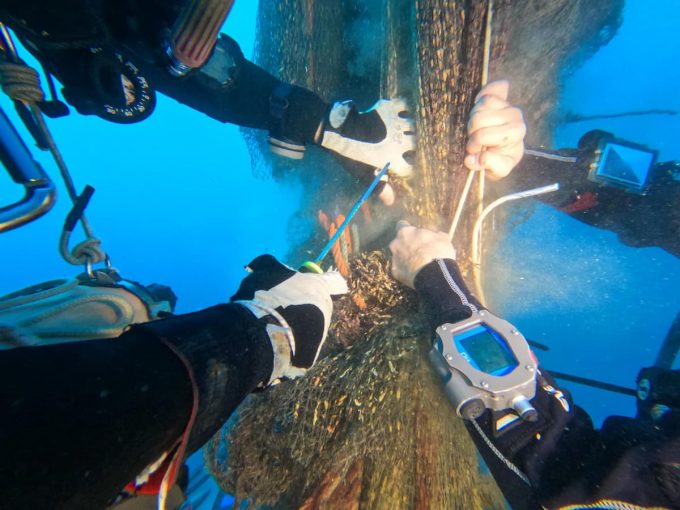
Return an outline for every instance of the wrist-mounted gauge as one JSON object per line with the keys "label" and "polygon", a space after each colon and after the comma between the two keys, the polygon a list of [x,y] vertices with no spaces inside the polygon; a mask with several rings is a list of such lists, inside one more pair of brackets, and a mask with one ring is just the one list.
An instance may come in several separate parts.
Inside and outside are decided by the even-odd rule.
{"label": "wrist-mounted gauge", "polygon": [[537,363],[525,338],[515,327],[486,310],[480,310],[467,319],[453,324],[443,324],[436,330],[437,338],[429,357],[445,384],[445,392],[460,416],[467,419],[476,419],[487,409],[499,411],[513,409],[523,420],[532,421],[537,420],[537,413],[529,401],[535,397],[536,386]]}

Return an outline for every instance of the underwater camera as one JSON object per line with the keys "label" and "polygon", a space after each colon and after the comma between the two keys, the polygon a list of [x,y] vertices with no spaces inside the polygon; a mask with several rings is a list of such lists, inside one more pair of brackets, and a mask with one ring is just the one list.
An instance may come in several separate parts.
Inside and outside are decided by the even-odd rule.
{"label": "underwater camera", "polygon": [[644,194],[648,187],[651,171],[656,161],[658,153],[644,146],[622,140],[606,137],[600,141],[596,151],[597,159],[589,166],[588,179],[606,185],[621,188],[634,193]]}

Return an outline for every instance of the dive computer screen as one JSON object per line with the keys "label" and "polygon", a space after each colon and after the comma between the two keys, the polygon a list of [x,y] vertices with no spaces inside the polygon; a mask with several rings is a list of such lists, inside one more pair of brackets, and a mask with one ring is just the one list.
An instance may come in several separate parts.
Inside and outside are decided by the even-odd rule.
{"label": "dive computer screen", "polygon": [[645,148],[619,142],[609,141],[604,145],[601,158],[596,171],[596,177],[630,189],[641,190],[646,186],[650,170],[654,163],[656,156],[656,152]]}
{"label": "dive computer screen", "polygon": [[454,341],[459,352],[474,368],[491,375],[502,376],[512,371],[518,364],[516,358],[501,335],[485,325],[477,325],[477,326],[454,335]]}

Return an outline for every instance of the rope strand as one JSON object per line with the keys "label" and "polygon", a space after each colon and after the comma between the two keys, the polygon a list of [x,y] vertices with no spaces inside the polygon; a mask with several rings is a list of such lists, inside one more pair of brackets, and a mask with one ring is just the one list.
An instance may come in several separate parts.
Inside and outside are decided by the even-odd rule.
{"label": "rope strand", "polygon": [[[493,4],[493,0],[488,0],[484,40],[482,72],[481,83],[482,88],[486,85],[488,81],[490,61],[492,30]],[[449,237],[452,243],[466,201],[476,172],[476,170],[470,170],[468,175],[456,209],[449,231]],[[483,207],[485,188],[485,170],[481,169],[480,173],[480,177],[478,185],[478,201],[477,216],[481,215]],[[482,268],[473,265],[473,272],[480,272]],[[481,296],[477,297],[481,300]]]}
{"label": "rope strand", "polygon": [[[9,97],[18,102],[17,107],[23,106],[29,110],[37,127],[43,136],[47,146],[59,170],[70,198],[74,205],[78,203],[79,197],[65,161],[59,149],[46,124],[38,103],[43,100],[44,96],[37,71],[21,61],[8,29],[5,24],[0,22],[0,37],[4,45],[8,61],[0,63],[0,82],[3,90]],[[88,268],[93,264],[108,259],[105,252],[99,246],[101,241],[95,237],[88,220],[82,211],[78,219],[88,240],[78,244],[72,253],[68,254],[68,237],[70,233],[63,232],[60,244],[61,252],[66,261],[76,265],[85,264]]]}

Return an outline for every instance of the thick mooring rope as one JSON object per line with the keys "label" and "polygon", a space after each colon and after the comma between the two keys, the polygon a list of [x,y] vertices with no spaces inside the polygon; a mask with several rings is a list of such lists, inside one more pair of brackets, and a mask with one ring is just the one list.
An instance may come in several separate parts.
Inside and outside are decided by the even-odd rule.
{"label": "thick mooring rope", "polygon": [[[493,6],[493,0],[488,0],[485,29],[482,70],[481,87],[483,87],[487,84],[489,75],[490,57],[492,30]],[[452,242],[473,181],[475,176],[478,171],[470,169],[449,230],[449,237]],[[485,170],[479,171],[477,217],[481,216],[483,209],[485,186]],[[476,264],[474,262],[472,268],[475,284],[477,297],[483,302],[482,296],[483,292],[480,283],[478,286],[477,282],[481,282],[481,262]],[[476,248],[481,251],[481,233],[478,240],[473,239],[472,244],[472,250]],[[481,260],[481,257],[476,257],[476,254],[472,251],[473,260]]]}

